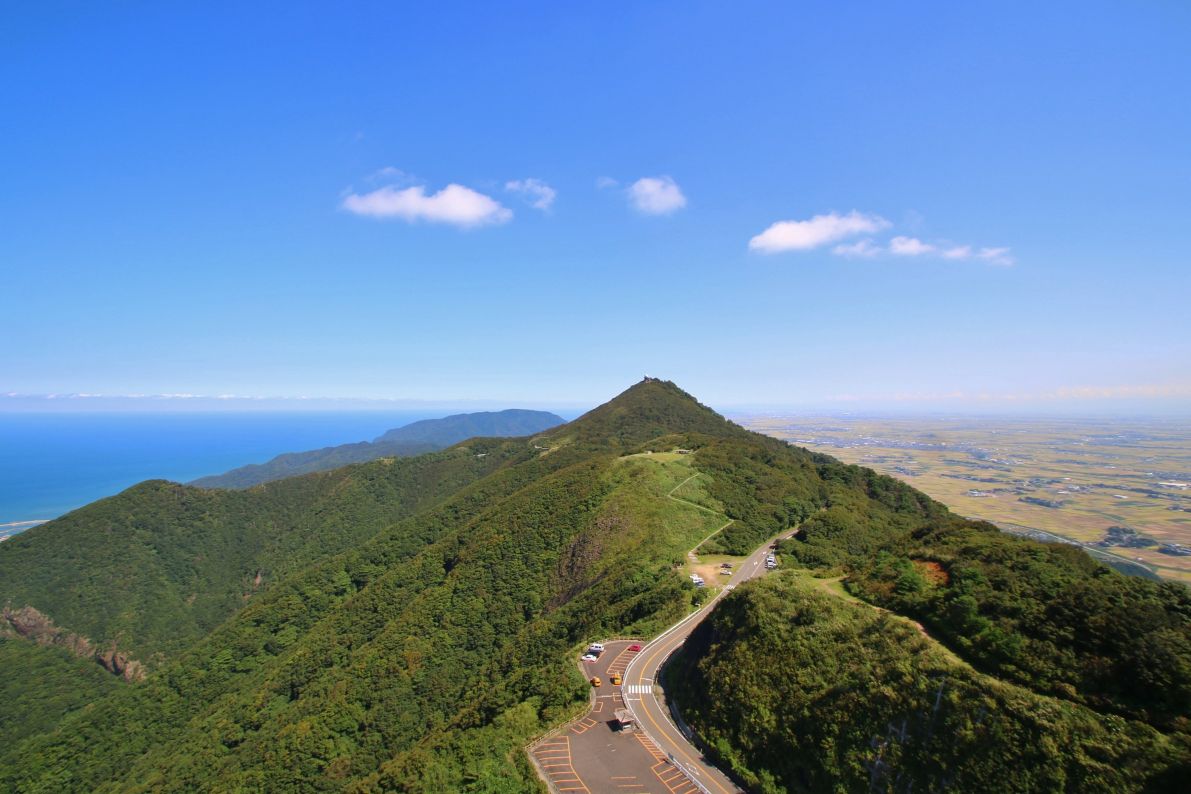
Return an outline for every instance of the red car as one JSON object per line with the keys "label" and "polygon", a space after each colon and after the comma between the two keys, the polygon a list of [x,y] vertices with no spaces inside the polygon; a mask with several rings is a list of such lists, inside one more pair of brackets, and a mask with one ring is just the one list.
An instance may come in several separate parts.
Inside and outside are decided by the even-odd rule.
{"label": "red car", "polygon": [[639,652],[641,649],[641,645],[637,644],[631,644],[626,650],[630,652]]}

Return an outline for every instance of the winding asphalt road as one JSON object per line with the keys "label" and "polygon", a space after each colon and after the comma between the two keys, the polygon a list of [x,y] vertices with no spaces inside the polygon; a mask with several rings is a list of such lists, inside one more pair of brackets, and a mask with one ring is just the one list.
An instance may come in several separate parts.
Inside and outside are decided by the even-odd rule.
{"label": "winding asphalt road", "polygon": [[641,727],[661,750],[667,754],[671,761],[707,792],[714,794],[734,794],[742,790],[711,764],[674,723],[665,704],[657,681],[660,670],[669,656],[679,649],[697,625],[709,614],[719,599],[743,582],[764,574],[766,570],[764,562],[772,541],[768,541],[735,567],[735,572],[725,587],[697,611],[688,616],[649,643],[632,659],[625,673],[623,689],[625,704],[633,713]]}

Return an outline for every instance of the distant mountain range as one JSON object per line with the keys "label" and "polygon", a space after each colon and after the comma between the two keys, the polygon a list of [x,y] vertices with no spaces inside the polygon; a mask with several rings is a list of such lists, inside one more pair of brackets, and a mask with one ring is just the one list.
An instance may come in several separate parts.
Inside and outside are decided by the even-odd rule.
{"label": "distant mountain range", "polygon": [[496,412],[475,412],[419,421],[388,431],[373,441],[352,443],[301,452],[284,453],[263,464],[251,464],[217,475],[206,476],[189,483],[197,487],[242,489],[263,483],[308,473],[330,470],[354,463],[361,463],[388,457],[406,457],[443,449],[466,439],[476,437],[518,437],[543,432],[564,423],[564,419],[550,412],[519,409],[509,409]]}

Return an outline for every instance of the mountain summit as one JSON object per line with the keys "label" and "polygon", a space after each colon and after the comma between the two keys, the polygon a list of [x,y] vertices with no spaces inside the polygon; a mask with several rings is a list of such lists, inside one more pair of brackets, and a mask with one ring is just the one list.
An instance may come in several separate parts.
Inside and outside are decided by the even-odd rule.
{"label": "mountain summit", "polygon": [[716,436],[748,434],[742,428],[730,422],[670,381],[646,377],[617,396],[550,434],[554,436],[572,437],[584,442],[609,443],[630,446],[641,444],[666,435],[695,433]]}

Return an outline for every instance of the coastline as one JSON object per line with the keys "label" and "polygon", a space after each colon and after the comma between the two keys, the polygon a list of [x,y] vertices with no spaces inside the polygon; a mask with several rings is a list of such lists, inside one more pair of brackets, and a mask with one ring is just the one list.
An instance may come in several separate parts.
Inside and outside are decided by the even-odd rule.
{"label": "coastline", "polygon": [[36,519],[31,520],[0,523],[0,543],[35,526],[46,523],[53,519]]}

